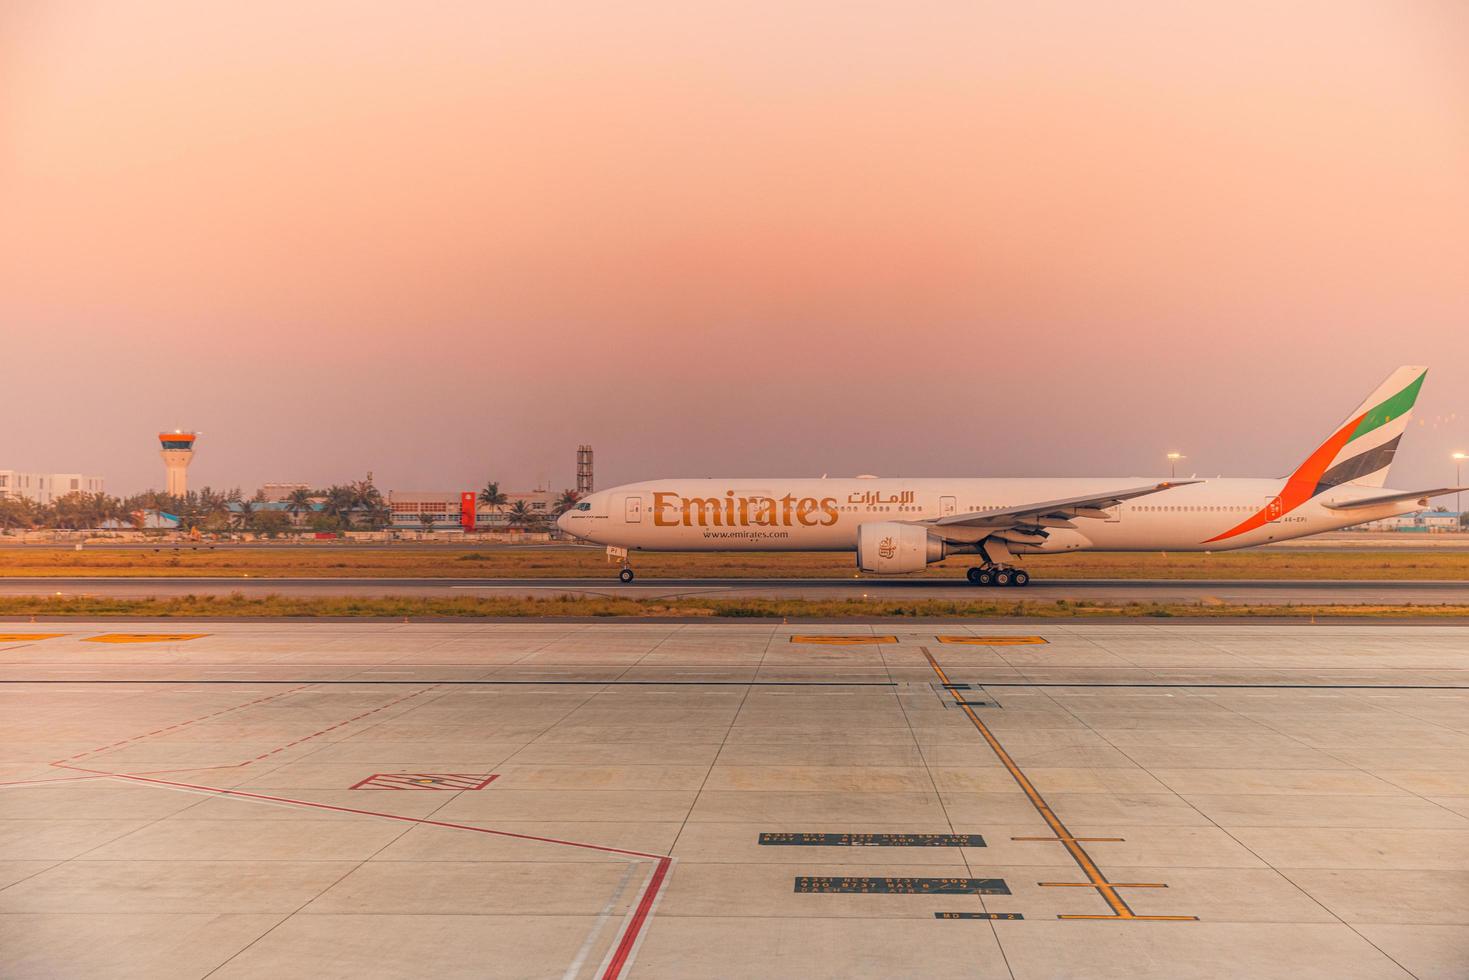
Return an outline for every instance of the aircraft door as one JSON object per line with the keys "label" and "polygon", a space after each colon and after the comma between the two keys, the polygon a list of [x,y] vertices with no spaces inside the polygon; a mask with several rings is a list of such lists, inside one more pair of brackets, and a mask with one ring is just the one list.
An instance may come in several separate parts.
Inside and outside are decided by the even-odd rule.
{"label": "aircraft door", "polygon": [[1280,499],[1277,495],[1266,498],[1266,504],[1264,509],[1268,522],[1277,524],[1283,515],[1284,509]]}
{"label": "aircraft door", "polygon": [[953,516],[956,511],[956,498],[953,496],[940,496],[939,517]]}
{"label": "aircraft door", "polygon": [[641,496],[633,495],[625,497],[625,523],[640,523],[642,516],[642,500]]}
{"label": "aircraft door", "polygon": [[1121,518],[1122,504],[1117,504],[1104,510],[1106,515],[1105,522],[1110,523],[1120,522]]}

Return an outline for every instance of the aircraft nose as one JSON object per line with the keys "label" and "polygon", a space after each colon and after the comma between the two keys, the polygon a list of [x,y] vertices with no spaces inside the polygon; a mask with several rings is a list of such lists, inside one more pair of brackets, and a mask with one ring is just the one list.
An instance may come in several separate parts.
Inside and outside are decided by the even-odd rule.
{"label": "aircraft nose", "polygon": [[567,511],[558,516],[555,523],[560,531],[565,534],[573,534],[570,525],[570,518],[571,512]]}

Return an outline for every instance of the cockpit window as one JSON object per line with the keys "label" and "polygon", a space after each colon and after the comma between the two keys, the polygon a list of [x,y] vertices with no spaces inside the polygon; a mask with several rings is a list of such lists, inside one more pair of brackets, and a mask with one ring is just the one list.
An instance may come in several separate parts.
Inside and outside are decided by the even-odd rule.
{"label": "cockpit window", "polygon": [[590,502],[583,501],[576,504],[573,509],[580,511],[588,511],[592,508]]}

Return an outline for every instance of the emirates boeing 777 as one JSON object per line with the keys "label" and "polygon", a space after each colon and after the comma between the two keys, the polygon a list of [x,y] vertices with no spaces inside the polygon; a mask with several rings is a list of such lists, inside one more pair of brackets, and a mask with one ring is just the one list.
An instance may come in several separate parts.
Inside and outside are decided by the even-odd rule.
{"label": "emirates boeing 777", "polygon": [[673,479],[631,484],[593,493],[558,518],[558,526],[570,535],[606,546],[609,556],[620,561],[622,582],[635,578],[628,554],[639,551],[805,551],[854,552],[859,570],[885,574],[911,573],[954,554],[980,557],[966,574],[973,584],[1024,586],[1031,576],[1015,564],[1018,557],[1081,551],[1209,551],[1238,549],[1320,533],[1422,509],[1429,498],[1458,491],[1453,487],[1405,491],[1385,490],[1387,475],[1426,374],[1424,367],[1403,367],[1394,372],[1287,477],[1275,479],[1015,478],[933,479]]}

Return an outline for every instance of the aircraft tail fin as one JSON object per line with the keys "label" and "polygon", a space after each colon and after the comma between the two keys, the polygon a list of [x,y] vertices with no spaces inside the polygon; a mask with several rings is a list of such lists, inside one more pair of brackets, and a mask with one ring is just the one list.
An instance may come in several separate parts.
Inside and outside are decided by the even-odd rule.
{"label": "aircraft tail fin", "polygon": [[1398,369],[1376,388],[1286,480],[1280,494],[1266,507],[1234,528],[1209,540],[1222,540],[1261,526],[1335,486],[1346,484],[1371,488],[1384,488],[1388,472],[1428,369],[1421,366],[1406,366]]}
{"label": "aircraft tail fin", "polygon": [[1428,368],[1420,366],[1404,366],[1396,370],[1363,401],[1302,466],[1293,478],[1310,476],[1315,478],[1310,497],[1337,485],[1348,483],[1368,487],[1385,487],[1388,471],[1409,420]]}

